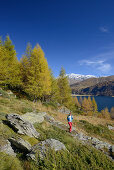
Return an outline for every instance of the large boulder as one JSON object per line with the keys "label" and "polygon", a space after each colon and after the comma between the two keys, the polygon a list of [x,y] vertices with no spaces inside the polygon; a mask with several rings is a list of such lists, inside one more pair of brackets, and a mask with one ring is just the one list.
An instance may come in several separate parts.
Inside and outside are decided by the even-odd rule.
{"label": "large boulder", "polygon": [[9,140],[12,146],[13,146],[20,151],[25,152],[27,153],[31,151],[31,147],[30,143],[26,141],[21,138],[16,139],[14,138],[10,138]]}
{"label": "large boulder", "polygon": [[45,115],[45,120],[51,123],[54,122],[55,122],[55,120],[52,116],[48,115]]}
{"label": "large boulder", "polygon": [[66,150],[66,148],[64,144],[57,140],[53,139],[48,139],[46,140],[41,142],[33,146],[31,151],[27,156],[34,160],[36,159],[35,156],[38,152],[39,154],[41,159],[43,159],[46,155],[46,151],[48,151],[50,149],[54,149],[55,151]]}
{"label": "large boulder", "polygon": [[70,112],[71,111],[64,106],[63,106],[59,108],[58,111],[59,112],[66,114],[69,114]]}
{"label": "large boulder", "polygon": [[0,152],[4,152],[9,155],[16,157],[16,154],[12,148],[10,143],[7,139],[5,142],[4,140],[4,145],[0,145]]}
{"label": "large boulder", "polygon": [[44,121],[44,117],[46,114],[46,112],[36,113],[38,112],[29,112],[27,113],[23,115],[22,114],[22,118],[26,121],[28,121],[32,123],[33,124],[37,122],[38,123],[42,123]]}
{"label": "large boulder", "polygon": [[17,133],[22,134],[29,135],[27,136],[38,138],[39,136],[39,134],[34,127],[30,122],[24,120],[20,115],[16,114],[7,114],[6,116],[8,123]]}
{"label": "large boulder", "polygon": [[114,127],[109,125],[108,126],[109,131],[110,130],[114,130]]}

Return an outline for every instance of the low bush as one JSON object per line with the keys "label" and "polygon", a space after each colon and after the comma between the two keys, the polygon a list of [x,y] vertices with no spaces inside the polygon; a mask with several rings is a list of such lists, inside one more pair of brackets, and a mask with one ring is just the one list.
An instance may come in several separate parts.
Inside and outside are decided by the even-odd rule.
{"label": "low bush", "polygon": [[9,98],[9,96],[6,91],[5,91],[1,89],[0,88],[0,93],[2,97],[7,98]]}
{"label": "low bush", "polygon": [[0,152],[0,169],[3,170],[23,170],[23,169],[19,160],[16,158],[10,155],[8,155],[2,152]]}
{"label": "low bush", "polygon": [[81,120],[77,123],[79,127],[80,127],[90,134],[99,136],[100,137],[106,139],[110,142],[112,143],[114,140],[114,132],[108,129],[108,127],[101,125],[93,125],[90,123],[84,120]]}
{"label": "low bush", "polygon": [[53,150],[48,150],[46,154],[46,156],[44,160],[40,160],[42,159],[38,158],[37,166],[36,163],[30,162],[26,162],[26,166],[27,166],[31,169],[35,169],[35,167],[37,167],[36,169],[45,170],[49,169],[50,170],[83,170],[87,169],[90,170],[95,169],[108,170],[113,169],[114,165],[114,163],[105,155],[101,152],[89,146],[86,146],[82,144],[77,140],[73,138],[66,132],[54,126],[51,126],[49,130],[48,128],[47,130],[42,128],[42,122],[39,126],[39,124],[35,124],[35,126],[40,133],[42,137],[38,140],[42,140],[41,141],[49,138],[53,138],[58,140],[65,144],[65,145],[67,149],[66,151],[60,151],[56,152]]}

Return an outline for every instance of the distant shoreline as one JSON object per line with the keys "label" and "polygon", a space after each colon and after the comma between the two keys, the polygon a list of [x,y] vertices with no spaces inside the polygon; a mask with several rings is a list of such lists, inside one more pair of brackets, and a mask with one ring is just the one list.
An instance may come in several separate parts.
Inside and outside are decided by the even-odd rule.
{"label": "distant shoreline", "polygon": [[79,94],[75,95],[77,94],[73,94],[70,96],[94,96],[92,95],[77,95]]}
{"label": "distant shoreline", "polygon": [[[75,94],[71,94],[72,97],[79,96],[94,96],[97,97],[94,95],[81,95]],[[106,97],[114,97],[114,96],[103,96]]]}

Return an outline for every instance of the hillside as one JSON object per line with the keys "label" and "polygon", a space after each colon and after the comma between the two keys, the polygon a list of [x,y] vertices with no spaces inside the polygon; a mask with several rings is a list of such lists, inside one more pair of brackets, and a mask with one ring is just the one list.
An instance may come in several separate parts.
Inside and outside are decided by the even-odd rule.
{"label": "hillside", "polygon": [[95,85],[81,90],[80,93],[80,94],[84,94],[89,95],[87,94],[92,95],[99,96],[97,95],[106,96],[114,96],[114,81],[104,81],[106,82],[99,83]]}
{"label": "hillside", "polygon": [[[114,138],[114,132],[107,127],[108,124],[113,126],[113,121],[109,120],[95,118],[83,116],[79,116],[74,114],[73,129],[72,133],[70,135],[69,133],[66,119],[67,115],[58,111],[58,108],[54,109],[54,107],[49,105],[44,105],[40,102],[34,103],[26,99],[18,99],[15,95],[6,93],[8,92],[3,91],[0,99],[0,147],[1,153],[0,151],[1,160],[0,164],[1,170],[6,169],[11,169],[22,170],[45,169],[49,170],[58,169],[62,170],[63,169],[77,169],[75,170],[82,169],[107,169],[108,166],[110,170],[114,168],[114,163],[111,158],[113,156],[112,147],[113,142]],[[110,157],[109,157],[102,152],[105,151]],[[28,131],[29,127],[31,129]]]}
{"label": "hillside", "polygon": [[[72,89],[72,93],[80,94],[91,94],[92,92],[92,95],[107,95],[109,96],[113,94],[114,93],[113,88],[113,86],[114,76],[109,76],[107,77],[93,78],[87,79],[83,81],[70,85],[71,89]],[[95,88],[95,90],[93,90],[93,92],[90,91]],[[98,93],[96,92],[97,90],[98,88]],[[87,93],[86,92],[87,90]]]}

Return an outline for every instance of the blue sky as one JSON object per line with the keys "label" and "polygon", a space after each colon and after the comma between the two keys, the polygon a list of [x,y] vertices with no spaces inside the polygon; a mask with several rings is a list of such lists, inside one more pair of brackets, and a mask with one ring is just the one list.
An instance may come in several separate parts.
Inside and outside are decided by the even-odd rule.
{"label": "blue sky", "polygon": [[114,62],[114,0],[1,0],[0,5],[0,35],[4,38],[8,33],[14,45],[17,52],[18,59],[20,59],[26,48],[27,43],[30,42],[33,48],[38,42],[40,44],[44,52],[49,64],[53,71],[55,76],[58,76],[62,65],[65,69],[66,73],[87,74],[92,74],[98,76],[114,75],[114,70],[113,66]]}

